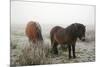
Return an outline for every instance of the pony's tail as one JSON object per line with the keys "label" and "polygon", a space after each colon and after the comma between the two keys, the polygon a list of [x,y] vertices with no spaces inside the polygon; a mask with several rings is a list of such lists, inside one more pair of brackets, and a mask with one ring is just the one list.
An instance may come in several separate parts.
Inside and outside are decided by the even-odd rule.
{"label": "pony's tail", "polygon": [[40,30],[38,37],[39,35],[39,40],[43,41],[43,39],[41,31]]}

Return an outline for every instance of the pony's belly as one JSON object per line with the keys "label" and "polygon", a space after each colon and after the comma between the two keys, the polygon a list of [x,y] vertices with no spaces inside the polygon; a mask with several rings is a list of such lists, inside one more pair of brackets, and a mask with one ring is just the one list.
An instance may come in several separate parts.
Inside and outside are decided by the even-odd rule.
{"label": "pony's belly", "polygon": [[71,37],[67,36],[63,37],[57,36],[59,37],[55,37],[56,42],[58,42],[60,44],[67,44],[73,42],[73,38],[70,36]]}
{"label": "pony's belly", "polygon": [[58,42],[59,44],[63,44],[67,43],[67,40],[65,38],[56,37],[55,39],[57,43]]}
{"label": "pony's belly", "polygon": [[70,40],[65,40],[67,41],[60,40],[62,41],[56,41],[60,44],[67,44],[73,42]]}

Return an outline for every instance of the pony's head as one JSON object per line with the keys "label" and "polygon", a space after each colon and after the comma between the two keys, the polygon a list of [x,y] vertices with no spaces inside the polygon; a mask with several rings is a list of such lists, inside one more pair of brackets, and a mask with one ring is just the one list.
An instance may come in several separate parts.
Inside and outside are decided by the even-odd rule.
{"label": "pony's head", "polygon": [[76,34],[78,38],[79,37],[80,40],[85,41],[85,35],[86,29],[84,25],[79,23],[75,23],[73,24],[76,30]]}

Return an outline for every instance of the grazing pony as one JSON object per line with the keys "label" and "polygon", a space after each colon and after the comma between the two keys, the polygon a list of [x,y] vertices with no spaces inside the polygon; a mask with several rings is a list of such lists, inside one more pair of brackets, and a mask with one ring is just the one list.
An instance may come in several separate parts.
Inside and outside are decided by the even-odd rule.
{"label": "grazing pony", "polygon": [[26,27],[26,28],[25,32],[29,40],[29,42],[36,43],[39,41],[43,41],[43,38],[41,32],[41,28],[39,24],[40,23],[38,23],[34,21],[29,21]]}
{"label": "grazing pony", "polygon": [[53,53],[56,54],[58,54],[58,52],[57,48],[58,44],[63,45],[67,44],[66,45],[68,46],[69,58],[69,59],[72,58],[71,53],[72,50],[73,54],[73,58],[76,58],[75,51],[75,46],[77,38],[78,38],[83,41],[85,41],[85,30],[86,30],[84,25],[79,23],[74,23],[69,26],[65,28],[59,27],[61,26],[56,26],[53,28],[52,29],[50,32],[51,44]]}

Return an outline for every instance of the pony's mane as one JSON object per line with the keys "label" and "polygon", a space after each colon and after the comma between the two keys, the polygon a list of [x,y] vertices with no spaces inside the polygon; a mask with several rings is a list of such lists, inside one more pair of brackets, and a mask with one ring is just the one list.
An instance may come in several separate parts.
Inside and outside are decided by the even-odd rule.
{"label": "pony's mane", "polygon": [[66,32],[72,35],[77,36],[78,31],[79,27],[85,28],[86,27],[82,24],[78,23],[74,23],[65,28]]}

